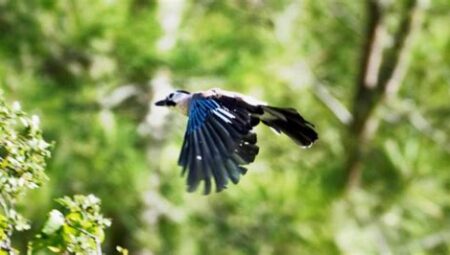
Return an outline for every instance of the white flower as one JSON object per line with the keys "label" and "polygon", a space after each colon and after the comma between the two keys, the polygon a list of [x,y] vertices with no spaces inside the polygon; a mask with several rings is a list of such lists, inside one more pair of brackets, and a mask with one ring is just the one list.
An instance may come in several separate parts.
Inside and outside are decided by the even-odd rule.
{"label": "white flower", "polygon": [[12,103],[12,110],[15,112],[17,112],[21,110],[21,106],[20,102],[16,101]]}
{"label": "white flower", "polygon": [[30,123],[33,129],[34,128],[38,128],[40,124],[40,120],[39,116],[35,115],[32,115],[31,119],[31,123]]}

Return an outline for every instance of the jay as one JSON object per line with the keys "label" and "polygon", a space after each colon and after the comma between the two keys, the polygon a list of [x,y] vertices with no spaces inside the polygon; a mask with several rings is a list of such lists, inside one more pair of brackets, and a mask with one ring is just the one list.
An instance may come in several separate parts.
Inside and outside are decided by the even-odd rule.
{"label": "jay", "polygon": [[295,109],[275,107],[238,93],[217,89],[211,89],[207,91],[193,93],[183,90],[177,90],[170,94],[164,99],[156,102],[155,106],[164,106],[174,108],[188,117],[187,126],[181,151],[177,164],[182,167],[182,175],[187,174],[187,184],[189,193],[195,191],[201,182],[204,181],[204,194],[210,194],[212,186],[213,179],[218,193],[226,188],[229,181],[235,184],[239,182],[240,176],[245,174],[248,170],[243,166],[253,162],[259,151],[256,134],[252,132],[253,128],[261,122],[279,133],[285,134],[301,147],[308,148],[318,139],[318,134],[314,129],[314,125],[303,118]]}

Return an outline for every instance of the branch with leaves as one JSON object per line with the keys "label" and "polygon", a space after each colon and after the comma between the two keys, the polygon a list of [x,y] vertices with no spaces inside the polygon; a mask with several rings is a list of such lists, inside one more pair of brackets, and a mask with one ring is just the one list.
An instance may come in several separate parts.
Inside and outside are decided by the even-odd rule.
{"label": "branch with leaves", "polygon": [[80,195],[76,195],[72,198],[66,197],[56,200],[64,208],[60,210],[53,209],[49,214],[49,217],[40,234],[37,235],[35,240],[29,245],[29,252],[40,250],[47,250],[59,254],[65,252],[76,254],[91,254],[102,255],[101,244],[105,235],[103,230],[111,225],[111,221],[103,217],[100,211],[100,200],[93,195],[84,196]]}
{"label": "branch with leaves", "polygon": [[0,250],[13,254],[19,253],[11,246],[11,237],[14,231],[22,231],[31,228],[27,221],[15,208],[16,200],[28,190],[38,188],[47,178],[44,172],[45,166],[45,160],[50,156],[49,145],[42,137],[42,133],[39,126],[39,118],[36,116],[29,116],[22,111],[19,103],[14,103],[10,108],[0,97],[0,203],[1,207],[0,220]]}
{"label": "branch with leaves", "polygon": [[[0,94],[0,254],[19,254],[18,250],[14,248],[11,240],[13,233],[30,229],[30,223],[16,209],[16,202],[29,190],[37,188],[43,185],[47,179],[45,172],[46,161],[50,156],[50,144],[43,139],[38,116],[29,116],[21,110],[19,103],[14,103],[11,108],[6,104]],[[63,210],[52,210],[46,223],[41,231],[33,241],[29,243],[27,254],[42,250],[59,254],[102,254],[101,245],[105,235],[104,230],[112,224],[109,219],[104,218],[100,211],[100,200],[93,195],[84,196],[76,195],[72,198],[66,197],[57,200]],[[119,254],[127,254],[126,249],[118,247]]]}

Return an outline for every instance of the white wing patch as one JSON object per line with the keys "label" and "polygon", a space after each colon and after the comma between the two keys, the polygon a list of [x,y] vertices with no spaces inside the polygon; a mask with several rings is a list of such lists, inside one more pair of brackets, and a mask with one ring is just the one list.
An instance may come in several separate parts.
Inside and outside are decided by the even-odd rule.
{"label": "white wing patch", "polygon": [[216,110],[220,111],[222,114],[223,114],[232,119],[236,118],[235,117],[234,115],[228,112],[228,111],[221,108],[220,108]]}
{"label": "white wing patch", "polygon": [[218,108],[213,110],[213,113],[227,123],[231,123],[231,119],[235,118],[235,116],[234,116],[228,112],[220,108]]}

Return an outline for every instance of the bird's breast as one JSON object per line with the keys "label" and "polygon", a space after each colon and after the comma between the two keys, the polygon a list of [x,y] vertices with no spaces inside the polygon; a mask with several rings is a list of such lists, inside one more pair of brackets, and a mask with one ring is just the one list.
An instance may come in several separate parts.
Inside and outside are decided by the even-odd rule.
{"label": "bird's breast", "polygon": [[182,101],[181,101],[177,104],[175,108],[176,108],[176,110],[182,114],[187,116],[188,114],[189,109],[189,105],[191,100],[187,99]]}

